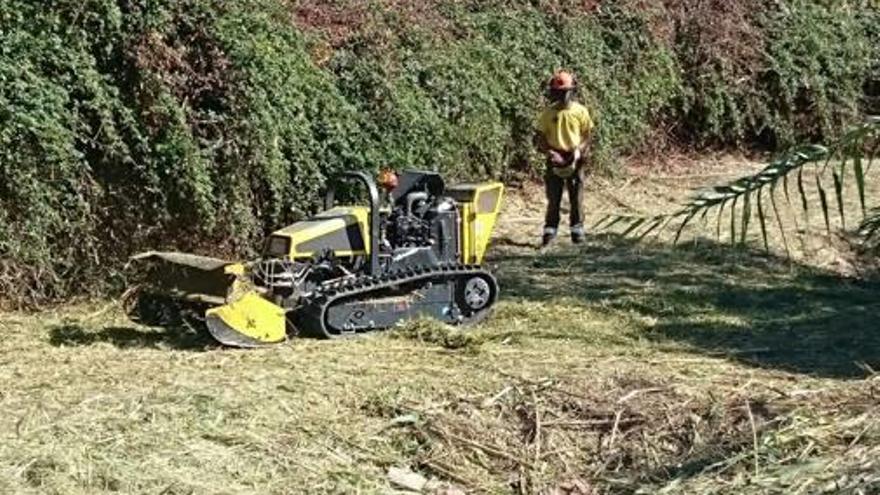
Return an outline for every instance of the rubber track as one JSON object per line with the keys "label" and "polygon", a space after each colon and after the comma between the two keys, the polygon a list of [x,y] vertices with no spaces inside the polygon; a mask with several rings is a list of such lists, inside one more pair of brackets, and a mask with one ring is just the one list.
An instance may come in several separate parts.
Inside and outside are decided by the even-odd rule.
{"label": "rubber track", "polygon": [[495,291],[495,298],[486,307],[464,319],[461,324],[474,323],[483,319],[490,313],[498,294],[498,285],[494,275],[477,265],[448,264],[429,267],[415,267],[378,276],[363,275],[358,277],[336,280],[324,283],[309,297],[307,302],[299,312],[297,323],[297,328],[302,335],[318,338],[337,338],[351,335],[356,332],[332,331],[325,326],[325,313],[335,302],[355,296],[406,284],[416,283],[420,281],[429,282],[440,279],[459,278],[468,276],[481,275],[490,280]]}

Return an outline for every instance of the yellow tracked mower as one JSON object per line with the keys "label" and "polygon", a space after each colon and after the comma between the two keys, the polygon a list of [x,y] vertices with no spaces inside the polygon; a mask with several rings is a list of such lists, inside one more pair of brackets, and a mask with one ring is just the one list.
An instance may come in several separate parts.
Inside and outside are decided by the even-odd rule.
{"label": "yellow tracked mower", "polygon": [[399,176],[386,174],[381,182],[388,194],[386,204],[381,204],[379,190],[371,176],[361,172],[346,172],[333,184],[360,185],[369,199],[369,205],[336,206],[333,188],[326,195],[324,212],[271,233],[260,259],[249,262],[232,262],[182,253],[150,252],[133,256],[133,260],[150,269],[131,317],[144,322],[156,321],[156,297],[198,306],[210,334],[222,344],[239,347],[254,347],[282,342],[291,334],[331,339],[390,327],[401,321],[418,317],[431,317],[452,325],[472,324],[487,317],[498,297],[498,285],[492,274],[480,267],[502,202],[503,184],[492,182],[447,187],[440,175],[430,172],[406,171]]}

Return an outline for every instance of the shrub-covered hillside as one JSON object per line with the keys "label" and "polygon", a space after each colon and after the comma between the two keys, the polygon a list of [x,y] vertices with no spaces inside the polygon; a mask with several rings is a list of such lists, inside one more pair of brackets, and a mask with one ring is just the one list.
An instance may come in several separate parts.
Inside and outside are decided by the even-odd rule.
{"label": "shrub-covered hillside", "polygon": [[129,254],[147,247],[164,247],[232,255],[248,253],[265,230],[311,209],[326,178],[342,168],[413,167],[438,169],[453,177],[502,177],[510,171],[528,171],[537,162],[530,149],[531,119],[540,102],[542,83],[553,69],[567,66],[580,75],[584,98],[594,105],[599,121],[596,161],[610,167],[621,154],[662,150],[664,146],[756,146],[773,150],[800,139],[828,137],[865,112],[877,112],[880,85],[880,14],[866,2],[675,0],[660,1],[388,0],[324,2],[316,0],[46,0],[7,0],[0,5],[0,294],[18,303],[60,298],[106,287]]}

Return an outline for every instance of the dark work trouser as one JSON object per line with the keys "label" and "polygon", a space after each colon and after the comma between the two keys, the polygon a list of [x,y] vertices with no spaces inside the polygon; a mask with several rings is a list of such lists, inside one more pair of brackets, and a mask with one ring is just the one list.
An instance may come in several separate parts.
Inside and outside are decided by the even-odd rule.
{"label": "dark work trouser", "polygon": [[568,178],[559,177],[552,170],[552,165],[548,164],[545,176],[545,190],[548,203],[545,219],[545,234],[556,234],[560,221],[560,205],[565,190],[568,194],[570,207],[569,225],[572,233],[583,233],[584,174],[582,165],[579,163],[574,174]]}

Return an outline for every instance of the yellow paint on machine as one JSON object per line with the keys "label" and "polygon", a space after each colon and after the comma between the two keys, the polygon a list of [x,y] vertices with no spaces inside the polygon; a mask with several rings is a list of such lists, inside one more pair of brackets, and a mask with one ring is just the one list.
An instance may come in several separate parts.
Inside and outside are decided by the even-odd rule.
{"label": "yellow paint on machine", "polygon": [[305,221],[301,221],[273,233],[272,238],[278,238],[282,237],[290,240],[287,251],[287,256],[292,259],[313,257],[317,252],[310,250],[301,250],[301,245],[324,236],[345,230],[352,225],[357,225],[363,240],[363,249],[349,250],[334,250],[334,254],[338,256],[352,256],[369,254],[370,239],[369,220],[370,208],[361,206],[340,206],[325,211]]}
{"label": "yellow paint on machine", "polygon": [[231,333],[227,336],[212,331],[213,335],[222,343],[229,345],[247,346],[252,341],[252,345],[279,343],[286,339],[286,315],[284,309],[265,299],[256,292],[248,292],[235,301],[225,305],[209,309],[206,313],[206,317],[219,319],[228,329],[244,337],[243,341]]}
{"label": "yellow paint on machine", "polygon": [[500,211],[504,188],[501,182],[488,182],[477,184],[460,186],[453,189],[460,208],[462,220],[461,227],[461,261],[466,264],[477,264],[481,263],[486,253],[493,229]]}

